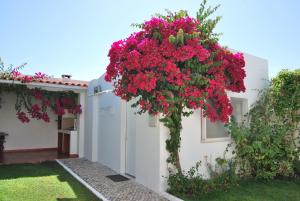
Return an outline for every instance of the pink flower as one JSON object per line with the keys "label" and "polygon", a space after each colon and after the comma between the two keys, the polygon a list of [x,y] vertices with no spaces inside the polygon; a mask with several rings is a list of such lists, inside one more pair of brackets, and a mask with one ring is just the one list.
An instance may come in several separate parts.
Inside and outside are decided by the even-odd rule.
{"label": "pink flower", "polygon": [[50,119],[47,113],[42,113],[41,119],[42,118],[45,122],[49,123],[47,122],[50,122]]}
{"label": "pink flower", "polygon": [[43,97],[43,95],[42,91],[38,90],[39,89],[34,89],[32,92],[33,95],[35,99],[41,100]]}
{"label": "pink flower", "polygon": [[11,74],[12,74],[13,78],[19,77],[21,74],[19,71],[15,70],[13,70]]}
{"label": "pink flower", "polygon": [[30,121],[26,114],[23,112],[17,112],[17,116],[19,120],[23,123],[28,123]]}
{"label": "pink flower", "polygon": [[34,78],[37,79],[42,79],[46,78],[46,74],[39,72],[35,73],[35,74]]}
{"label": "pink flower", "polygon": [[25,75],[24,77],[23,75],[21,82],[26,83],[32,82],[33,80],[34,79],[30,76]]}
{"label": "pink flower", "polygon": [[242,54],[238,53],[234,54],[206,36],[199,21],[188,16],[175,18],[169,15],[164,18],[154,17],[144,23],[140,31],[132,34],[127,39],[114,42],[109,52],[110,62],[106,70],[105,80],[113,83],[116,95],[127,101],[138,97],[139,101],[138,104],[143,111],[147,110],[152,114],[162,113],[168,114],[176,110],[177,105],[181,104],[185,107],[191,109],[204,109],[207,117],[213,121],[221,121],[226,122],[232,111],[232,108],[225,90],[239,92],[245,90],[244,79],[246,75],[244,70],[245,62]]}
{"label": "pink flower", "polygon": [[50,100],[46,99],[43,99],[42,104],[47,107],[49,107],[51,103]]}

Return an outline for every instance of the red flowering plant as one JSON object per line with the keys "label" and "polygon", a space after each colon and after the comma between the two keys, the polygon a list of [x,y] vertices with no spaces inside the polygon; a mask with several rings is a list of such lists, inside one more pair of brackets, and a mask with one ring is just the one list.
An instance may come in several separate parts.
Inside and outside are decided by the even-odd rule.
{"label": "red flowering plant", "polygon": [[57,92],[42,90],[38,88],[31,89],[26,86],[26,82],[27,83],[33,82],[49,78],[46,74],[39,72],[32,76],[24,75],[21,74],[20,71],[26,64],[16,67],[11,67],[6,68],[0,58],[0,79],[5,80],[17,80],[24,84],[18,84],[0,83],[0,102],[1,100],[1,92],[14,92],[17,97],[15,105],[16,113],[18,119],[23,123],[28,123],[32,119],[42,120],[45,122],[50,122],[49,114],[48,113],[50,109],[55,114],[59,116],[63,115],[67,112],[76,115],[82,112],[80,104],[77,104],[78,95],[71,91],[65,91]]}
{"label": "red flowering plant", "polygon": [[181,11],[177,13],[170,13],[166,16],[160,15],[136,26],[140,28],[140,31],[134,33],[124,40],[120,40],[113,43],[109,52],[110,63],[107,67],[105,79],[114,84],[116,95],[127,101],[133,99],[137,100],[133,107],[139,106],[140,110],[139,113],[149,112],[150,114],[155,115],[159,113],[163,114],[161,120],[165,126],[169,128],[171,137],[167,142],[166,148],[171,153],[168,161],[176,167],[178,171],[181,171],[179,156],[181,121],[181,117],[191,115],[195,109],[202,109],[205,116],[213,122],[219,121],[227,122],[232,112],[232,107],[225,91],[241,92],[245,91],[244,80],[246,75],[244,70],[245,62],[242,53],[233,53],[218,44],[218,35],[212,32],[220,17],[213,19],[207,19],[218,7],[205,9],[205,1],[198,12],[196,18],[189,16],[186,11]]}
{"label": "red flowering plant", "polygon": [[29,118],[33,119],[42,120],[46,122],[51,122],[48,114],[48,108],[55,114],[59,116],[69,113],[76,115],[82,113],[81,105],[77,104],[77,95],[73,92],[55,92],[38,89],[39,88],[31,89],[19,87],[15,89],[17,96],[17,100],[15,106],[17,112],[17,116],[20,121],[27,124],[30,120]]}

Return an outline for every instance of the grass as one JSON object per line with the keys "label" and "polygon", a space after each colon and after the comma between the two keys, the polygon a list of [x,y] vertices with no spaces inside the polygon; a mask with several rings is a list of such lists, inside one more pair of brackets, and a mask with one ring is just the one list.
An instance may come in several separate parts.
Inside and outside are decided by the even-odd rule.
{"label": "grass", "polygon": [[0,165],[0,201],[95,201],[99,199],[61,167],[58,163],[54,162],[46,162],[39,164],[27,164],[5,165]]}
{"label": "grass", "polygon": [[251,181],[247,181],[241,182],[239,186],[233,187],[226,191],[215,191],[197,198],[193,198],[185,196],[178,196],[187,201],[247,201],[300,201],[300,179],[297,180],[275,180],[268,182]]}

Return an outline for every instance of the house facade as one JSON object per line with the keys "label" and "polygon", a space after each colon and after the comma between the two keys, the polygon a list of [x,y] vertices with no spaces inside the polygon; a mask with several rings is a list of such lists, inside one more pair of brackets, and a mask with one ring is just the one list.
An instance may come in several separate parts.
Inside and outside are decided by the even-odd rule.
{"label": "house facade", "polygon": [[[159,122],[159,116],[152,116],[148,114],[136,115],[136,109],[131,107],[132,102],[127,103],[113,94],[113,86],[105,81],[103,75],[99,79],[93,80],[89,83],[86,100],[85,132],[84,137],[85,142],[84,155],[89,160],[100,163],[109,167],[119,173],[128,175],[134,177],[136,181],[158,192],[164,192],[167,187],[168,165],[166,161],[168,157],[168,153],[165,148],[165,141],[169,137],[168,130],[163,124]],[[183,170],[188,170],[199,161],[201,161],[200,173],[208,178],[208,172],[206,167],[206,163],[210,163],[213,165],[217,157],[223,157],[227,146],[231,141],[222,123],[213,124],[202,115],[201,110],[196,110],[192,116],[183,119],[183,128],[181,134],[182,142],[181,140],[180,159]],[[243,116],[257,99],[260,91],[268,85],[268,65],[267,60],[244,53],[246,64],[246,76],[245,81],[246,91],[243,93],[236,93],[228,92],[233,108],[233,114],[238,121],[242,121]],[[227,158],[231,156],[228,153]]]}
{"label": "house facade", "polygon": [[[4,94],[0,111],[0,131],[9,133],[5,146],[5,152],[30,150],[59,149],[61,136],[69,135],[69,153],[75,156],[84,157],[91,161],[100,163],[119,173],[133,177],[136,181],[157,192],[164,192],[167,188],[168,165],[166,161],[168,157],[168,153],[165,148],[165,142],[169,135],[169,130],[159,121],[160,115],[152,116],[146,113],[141,115],[135,114],[136,109],[131,107],[132,102],[126,102],[115,96],[111,83],[105,82],[104,75],[97,79],[93,80],[88,83],[69,79],[51,79],[44,82],[38,82],[26,83],[29,88],[39,88],[49,91],[74,91],[78,96],[78,102],[82,107],[82,114],[75,116],[64,116],[67,123],[66,129],[58,127],[59,117],[50,113],[50,123],[34,120],[26,124],[21,123],[16,117],[14,106],[16,96],[12,94]],[[231,141],[222,123],[213,124],[202,115],[201,110],[197,110],[190,117],[184,117],[182,121],[183,127],[181,134],[180,162],[184,171],[188,170],[196,164],[196,162],[201,161],[200,173],[208,178],[206,163],[214,164],[216,157],[223,157],[227,146]],[[267,60],[244,53],[246,64],[246,76],[245,81],[246,91],[242,93],[236,93],[228,92],[233,108],[233,114],[239,122],[243,116],[257,99],[259,91],[268,85],[268,65]],[[24,84],[18,81],[0,80],[0,83]],[[75,128],[71,131],[67,127],[71,125],[71,119],[76,119]],[[225,156],[230,158],[230,153]]]}

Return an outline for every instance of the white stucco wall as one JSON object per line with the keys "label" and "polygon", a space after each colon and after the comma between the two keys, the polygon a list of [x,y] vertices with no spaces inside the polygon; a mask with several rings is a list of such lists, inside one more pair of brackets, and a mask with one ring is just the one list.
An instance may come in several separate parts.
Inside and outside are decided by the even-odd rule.
{"label": "white stucco wall", "polygon": [[159,122],[156,127],[149,127],[149,114],[143,114],[138,116],[136,119],[136,181],[152,189],[157,190],[160,184],[160,151],[161,145],[160,147]]}
{"label": "white stucco wall", "polygon": [[111,84],[104,81],[103,76],[98,79],[92,81],[89,83],[88,96],[87,112],[86,119],[87,117],[86,133],[86,157],[91,160],[96,161],[111,168],[112,169],[118,172],[124,172],[124,166],[123,162],[125,155],[123,149],[125,138],[125,130],[124,123],[126,120],[125,116],[126,114],[123,110],[127,108],[124,102],[122,102],[120,98],[115,96],[111,91],[105,93],[93,94],[94,87],[101,86],[102,91],[113,90]]}
{"label": "white stucco wall", "polygon": [[107,94],[99,95],[98,108],[99,106],[98,129],[98,161],[103,164],[108,166],[114,170],[119,172],[121,168],[121,140],[122,136],[121,127],[122,126],[121,121],[121,109],[122,105],[120,99],[115,96],[111,93]]}
{"label": "white stucco wall", "polygon": [[201,114],[200,110],[196,110],[194,114],[189,117],[184,117],[182,122],[183,128],[181,134],[182,140],[180,154],[180,158],[183,170],[188,170],[197,163],[195,162],[201,161],[202,165],[200,168],[200,172],[206,176],[207,176],[206,162],[206,158],[208,163],[214,163],[215,158],[222,157],[227,146],[230,140],[217,141],[211,142],[204,142],[201,138],[202,131],[201,128]]}
{"label": "white stucco wall", "polygon": [[24,124],[17,119],[15,108],[15,104],[16,98],[15,94],[12,93],[8,94],[3,94],[2,107],[0,110],[0,131],[9,133],[5,145],[5,150],[35,149],[40,148],[57,148],[57,138],[58,134],[57,127],[56,116],[49,111],[50,123],[43,122],[42,120],[36,120],[32,119],[29,123]]}
{"label": "white stucco wall", "polygon": [[[208,162],[214,162],[215,157],[222,157],[225,149],[227,145],[231,141],[225,141],[205,142],[201,141],[201,114],[198,109],[191,117],[187,117],[183,118],[182,143],[182,148],[180,153],[182,164],[183,169],[188,169],[200,160],[203,162],[205,161],[205,157],[208,157]],[[231,97],[235,97],[244,98],[248,100],[248,106],[250,107],[257,99],[259,90],[263,89],[267,85],[268,73],[267,65],[267,61],[247,54],[245,54],[246,68],[246,72],[247,76],[245,79],[245,83],[246,89],[245,93],[227,93]],[[201,172],[206,173],[205,163],[201,168]]]}
{"label": "white stucco wall", "polygon": [[88,160],[92,160],[92,136],[93,118],[92,119],[93,111],[93,96],[87,96],[86,99],[86,104],[85,121],[85,130],[84,139],[85,143],[84,150],[84,157],[88,159]]}
{"label": "white stucco wall", "polygon": [[79,115],[77,115],[77,121],[78,119],[77,126],[77,132],[78,136],[77,137],[78,139],[76,144],[72,146],[77,146],[78,150],[78,153],[79,157],[84,157],[85,153],[85,130],[86,108],[86,104],[87,96],[86,91],[82,91],[78,94],[79,98],[79,104],[81,105],[82,113]]}
{"label": "white stucco wall", "polygon": [[[202,165],[199,170],[201,174],[207,177],[208,175],[206,165],[206,161],[214,165],[216,157],[223,157],[226,147],[231,141],[229,140],[206,142],[201,139],[202,130],[201,129],[201,111],[197,109],[194,114],[188,117],[183,117],[182,124],[183,128],[181,134],[182,142],[181,140],[180,159],[183,170],[189,170],[193,166],[195,166],[196,162],[201,161]],[[248,54],[244,54],[246,63],[246,74],[245,83],[246,89],[245,93],[227,93],[231,97],[236,97],[248,99],[248,106],[250,107],[257,100],[259,91],[267,86],[268,82],[268,64],[266,60]],[[165,191],[167,187],[166,180],[164,177],[168,175],[166,159],[168,155],[167,151],[164,149],[165,145],[165,141],[168,137],[168,129],[161,125],[160,132],[160,148],[161,152],[160,157],[160,184],[159,191]],[[230,153],[227,153],[226,157],[230,157]]]}
{"label": "white stucco wall", "polygon": [[[148,114],[143,114],[137,118],[136,133],[137,152],[136,165],[136,180],[146,186],[154,190],[164,192],[167,188],[168,167],[166,161],[169,155],[165,148],[165,142],[169,137],[169,131],[162,123],[158,123],[157,127],[148,127]],[[181,134],[182,142],[181,140],[180,159],[183,170],[188,170],[199,161],[202,161],[202,165],[200,168],[200,173],[207,177],[208,175],[206,165],[206,161],[210,163],[214,164],[217,157],[223,157],[225,149],[230,142],[230,140],[208,142],[204,142],[201,137],[202,132],[201,123],[201,111],[199,110],[189,117],[183,117],[183,128]],[[227,93],[231,97],[236,97],[248,99],[248,108],[257,100],[259,90],[263,89],[267,84],[268,76],[268,65],[266,60],[248,54],[244,54],[246,63],[246,67],[245,67],[247,76],[245,79],[246,93]],[[228,153],[226,157],[230,157],[230,153]]]}

